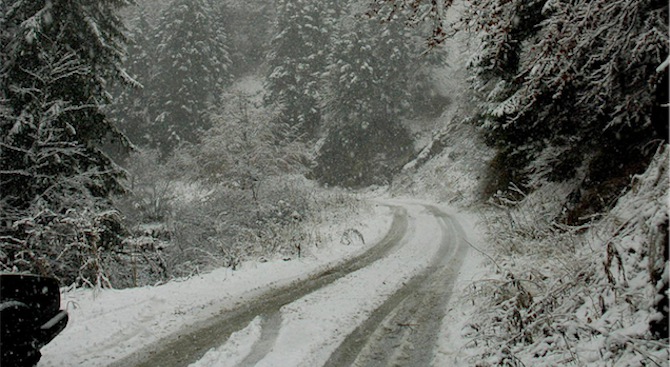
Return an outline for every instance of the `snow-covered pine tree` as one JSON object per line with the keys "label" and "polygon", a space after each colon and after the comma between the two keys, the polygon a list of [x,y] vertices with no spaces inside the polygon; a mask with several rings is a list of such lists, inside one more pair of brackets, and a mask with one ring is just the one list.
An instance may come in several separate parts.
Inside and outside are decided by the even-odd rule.
{"label": "snow-covered pine tree", "polygon": [[277,14],[277,34],[271,42],[271,51],[269,55],[269,70],[266,87],[268,91],[266,102],[281,105],[282,121],[294,127],[308,139],[314,138],[321,123],[320,101],[321,85],[321,76],[325,70],[330,39],[329,24],[329,3],[317,0],[279,0]]}
{"label": "snow-covered pine tree", "polygon": [[426,66],[428,59],[422,56],[422,50],[412,35],[412,30],[407,28],[401,23],[395,22],[380,24],[363,20],[356,20],[353,29],[346,27],[337,37],[328,58],[329,63],[326,81],[327,89],[327,97],[324,103],[329,119],[333,123],[378,115],[381,119],[408,114],[412,106],[407,103],[410,98],[409,89],[418,82],[415,78],[422,66]]}
{"label": "snow-covered pine tree", "polygon": [[224,9],[207,0],[174,0],[164,12],[158,23],[154,39],[156,72],[148,82],[146,88],[150,91],[152,144],[159,148],[163,154],[169,153],[181,142],[195,142],[201,131],[209,126],[206,116],[208,105],[219,95],[221,88],[230,82],[231,76],[228,70],[230,62],[226,35],[216,17]]}
{"label": "snow-covered pine tree", "polygon": [[122,190],[119,180],[122,173],[99,148],[103,139],[110,136],[126,141],[100,110],[102,105],[109,102],[107,88],[115,82],[133,83],[121,66],[124,43],[123,26],[115,12],[129,2],[125,0],[106,0],[57,2],[46,0],[11,0],[0,3],[0,90],[0,193],[0,263],[3,270],[16,270],[58,276],[67,281],[100,282],[104,280],[102,255],[119,243],[120,225],[109,199],[112,194]]}
{"label": "snow-covered pine tree", "polygon": [[438,48],[453,31],[446,22],[446,12],[453,5],[453,0],[369,0],[367,10],[365,13],[369,18],[376,19],[382,22],[400,22],[410,27],[425,28],[422,32],[426,42],[426,46],[430,48]]}
{"label": "snow-covered pine tree", "polygon": [[575,181],[575,190],[567,217],[570,222],[599,210],[617,196],[627,183],[629,175],[642,172],[655,152],[655,142],[667,141],[667,110],[659,112],[662,104],[667,103],[667,68],[660,67],[668,57],[668,3],[651,1],[574,0],[570,1],[512,1],[482,0],[472,2],[468,23],[481,35],[481,50],[473,61],[473,69],[477,75],[476,87],[482,92],[486,104],[484,125],[490,141],[499,148],[498,162],[517,174],[501,181],[496,189],[505,189],[511,178],[517,184],[536,186],[547,180]]}
{"label": "snow-covered pine tree", "polygon": [[[114,118],[119,129],[135,144],[141,146],[148,145],[150,134],[149,98],[151,91],[147,88],[148,83],[156,72],[156,66],[153,60],[154,52],[152,37],[154,29],[149,22],[147,11],[144,6],[138,4],[125,12],[125,17],[128,28],[128,35],[127,54],[124,64],[129,75],[135,80],[142,84],[142,88],[114,88],[114,103],[108,106],[109,117]],[[126,157],[126,152],[117,152],[120,157]]]}
{"label": "snow-covered pine tree", "polygon": [[400,118],[411,111],[410,91],[421,78],[417,72],[428,64],[428,58],[422,56],[421,42],[415,39],[415,31],[398,22],[381,22],[364,20],[357,17],[348,17],[336,36],[328,60],[324,104],[329,132],[319,154],[318,165],[314,173],[325,183],[352,186],[383,182],[396,170],[400,168],[412,151],[409,135],[400,122]]}
{"label": "snow-covered pine tree", "polygon": [[[473,75],[471,87],[479,97],[480,109],[486,111],[496,111],[491,113],[484,113],[483,132],[488,143],[498,149],[498,154],[491,163],[490,173],[486,181],[484,193],[488,196],[507,189],[510,183],[521,184],[526,183],[525,168],[529,163],[532,155],[532,150],[538,147],[533,144],[524,144],[530,135],[527,129],[531,125],[521,124],[510,126],[504,125],[505,118],[499,119],[499,113],[505,109],[506,104],[501,103],[510,96],[519,85],[518,77],[523,44],[528,44],[537,33],[540,24],[545,18],[541,11],[545,0],[528,2],[518,1],[500,1],[474,0],[465,8],[464,21],[469,31],[478,37],[478,50],[473,55],[469,63]],[[502,130],[494,126],[498,121],[506,127]],[[537,144],[544,144],[539,138]],[[563,109],[567,114],[569,109]]]}

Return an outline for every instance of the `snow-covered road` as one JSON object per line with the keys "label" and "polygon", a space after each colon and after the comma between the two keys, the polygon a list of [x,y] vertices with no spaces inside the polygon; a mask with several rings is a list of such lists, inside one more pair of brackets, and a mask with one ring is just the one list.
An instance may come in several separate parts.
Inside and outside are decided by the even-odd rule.
{"label": "snow-covered road", "polygon": [[[412,270],[422,269],[409,279],[403,280],[398,277],[400,287],[370,314],[368,318],[347,336],[327,361],[324,367],[351,366],[429,366],[432,362],[442,320],[446,311],[445,306],[451,296],[453,286],[468,249],[464,231],[455,219],[433,206],[425,206],[425,210],[417,214],[417,232],[407,239],[407,251],[420,254],[412,264],[419,265]],[[402,262],[391,261],[385,271],[390,272],[403,266]],[[434,253],[435,245],[439,246]],[[425,237],[418,234],[425,233]]]}
{"label": "snow-covered road", "polygon": [[[75,309],[72,327],[43,350],[44,356],[39,366],[83,365],[92,366],[189,366],[193,367],[248,366],[429,366],[433,361],[451,291],[468,248],[464,240],[466,233],[454,214],[446,214],[441,208],[424,203],[385,200],[379,207],[378,217],[364,228],[367,238],[377,238],[376,242],[352,252],[352,245],[346,251],[303,262],[261,264],[235,274],[235,279],[225,271],[208,274],[209,282],[200,286],[195,278],[181,283],[183,287],[168,284],[144,290],[156,294],[148,298],[135,290],[117,291],[131,298],[127,305],[130,323],[122,320],[123,307],[114,307],[108,316],[117,319],[121,326],[110,323],[102,305],[98,321],[89,313],[78,323]],[[107,293],[100,295],[99,303],[104,304],[104,297],[115,297]],[[96,327],[96,321],[108,325],[111,329]],[[220,292],[226,297],[212,297],[211,291]],[[85,350],[70,347],[79,341]],[[221,287],[211,289],[218,276]],[[153,291],[160,287],[171,290],[167,293]],[[90,332],[94,333],[87,342],[81,342]],[[175,310],[175,299],[183,303]],[[230,289],[230,282],[240,284]]]}

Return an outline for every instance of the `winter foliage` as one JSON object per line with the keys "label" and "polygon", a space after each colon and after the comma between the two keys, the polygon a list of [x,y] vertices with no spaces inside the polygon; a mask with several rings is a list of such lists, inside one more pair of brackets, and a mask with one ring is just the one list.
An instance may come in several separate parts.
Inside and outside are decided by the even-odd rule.
{"label": "winter foliage", "polygon": [[153,128],[158,130],[161,134],[154,133],[155,144],[164,152],[169,152],[182,141],[192,142],[196,141],[198,133],[209,126],[205,115],[209,103],[214,100],[230,80],[230,76],[227,70],[230,63],[226,35],[216,16],[222,9],[206,0],[180,0],[172,2],[163,12],[158,22],[153,39],[155,50],[156,73],[149,82],[149,87],[153,93],[149,102],[154,110],[151,115]]}
{"label": "winter foliage", "polygon": [[227,182],[235,187],[256,190],[258,185],[282,174],[302,172],[307,158],[307,150],[304,144],[298,142],[293,129],[287,124],[282,124],[277,117],[278,113],[267,107],[262,106],[258,95],[254,96],[240,91],[235,91],[223,96],[221,113],[212,116],[213,126],[203,134],[200,145],[195,149],[199,150],[197,157],[201,177],[210,182]]}
{"label": "winter foliage", "polygon": [[493,278],[472,284],[470,301],[478,303],[478,311],[464,331],[472,361],[480,365],[501,366],[517,366],[535,364],[568,364],[596,366],[623,365],[664,365],[669,358],[667,345],[668,295],[668,186],[668,155],[666,146],[658,150],[647,171],[634,177],[631,191],[622,197],[612,211],[586,227],[564,227],[552,220],[561,208],[561,201],[569,192],[569,186],[562,184],[549,184],[502,211],[485,215],[493,240],[491,266],[496,269]]}
{"label": "winter foliage", "polygon": [[507,177],[499,177],[496,188],[503,189],[511,182],[529,187],[538,187],[549,181],[576,181],[566,220],[573,223],[578,222],[578,217],[594,213],[611,204],[612,198],[605,198],[605,203],[598,203],[593,197],[598,192],[617,192],[625,186],[629,175],[642,172],[660,141],[667,141],[667,98],[667,68],[659,67],[668,56],[668,9],[666,3],[641,1],[536,1],[530,2],[472,1],[467,26],[479,35],[479,49],[471,61],[475,87],[481,95],[483,110],[481,124],[492,144],[498,148],[497,162],[511,168]]}
{"label": "winter foliage", "polygon": [[126,1],[111,0],[62,2],[17,0],[0,3],[0,58],[0,129],[1,159],[0,178],[2,197],[0,201],[0,257],[3,271],[26,271],[46,275],[55,275],[68,282],[75,281],[98,285],[105,280],[102,265],[103,250],[109,250],[118,244],[122,232],[117,214],[110,202],[110,195],[123,191],[120,182],[122,172],[100,149],[103,140],[110,137],[124,143],[125,139],[102,113],[102,106],[110,101],[106,88],[113,83],[133,83],[121,65],[125,40],[122,22],[116,15],[117,8],[127,5]]}
{"label": "winter foliage", "polygon": [[[423,54],[423,49],[416,38],[416,31],[396,22],[382,23],[345,12],[333,37],[331,49],[328,56],[328,65],[324,77],[325,85],[323,102],[327,132],[319,152],[315,174],[324,183],[337,185],[356,186],[388,183],[391,176],[401,168],[414,153],[409,132],[401,122],[402,118],[412,113],[413,91],[421,91],[428,83],[428,76],[420,72],[435,64],[437,60]],[[353,5],[349,12],[355,11]]]}
{"label": "winter foliage", "polygon": [[313,138],[321,124],[320,96],[322,91],[321,76],[325,69],[331,30],[329,26],[332,23],[329,18],[335,16],[333,7],[330,3],[316,0],[280,0],[277,5],[276,34],[270,44],[271,50],[268,56],[269,65],[267,83],[268,94],[265,100],[270,104],[278,104],[281,109],[281,121],[297,129],[308,138]]}
{"label": "winter foliage", "polygon": [[109,112],[117,118],[122,129],[136,144],[147,145],[159,150],[163,156],[169,154],[180,144],[196,142],[201,132],[210,126],[207,113],[211,105],[232,79],[227,31],[222,21],[227,11],[226,7],[208,0],[175,0],[158,9],[152,9],[144,3],[138,6],[133,20],[132,35],[128,61],[129,69],[142,85],[141,89],[118,91],[119,97]]}
{"label": "winter foliage", "polygon": [[[652,0],[427,0],[251,0],[10,0],[0,1],[0,271],[56,276],[62,283],[98,287],[135,287],[192,275],[219,267],[238,268],[247,260],[302,258],[323,241],[318,227],[368,206],[337,186],[349,188],[388,185],[388,193],[456,203],[479,212],[489,232],[489,248],[477,249],[489,258],[490,278],[473,284],[465,301],[477,306],[463,333],[468,364],[480,366],[569,365],[665,365],[668,360],[668,110],[669,38],[667,2]],[[364,243],[361,233],[352,228],[343,234],[341,244]],[[444,77],[459,91],[437,90]]]}
{"label": "winter foliage", "polygon": [[646,1],[465,1],[463,15],[459,21],[449,23],[447,15],[452,8],[452,1],[380,0],[370,2],[368,16],[385,21],[398,21],[411,25],[428,24],[432,29],[431,44],[442,44],[446,36],[462,30],[470,31],[476,42],[470,63],[473,90],[479,94],[480,115],[477,120],[489,142],[499,152],[490,164],[492,168],[486,180],[489,195],[508,188],[510,183],[532,189],[553,181],[573,181],[574,187],[565,219],[572,223],[579,222],[579,218],[602,210],[613,204],[614,196],[599,201],[594,197],[599,192],[617,193],[624,188],[629,176],[644,171],[660,141],[667,141],[667,103],[668,7],[664,2]]}
{"label": "winter foliage", "polygon": [[252,77],[240,81],[222,95],[208,116],[212,126],[200,133],[198,144],[184,144],[175,148],[170,156],[161,158],[159,150],[141,149],[127,159],[129,195],[124,196],[120,208],[125,217],[130,234],[125,240],[124,260],[129,268],[137,269],[137,276],[120,273],[115,275],[116,284],[127,286],[141,285],[173,277],[187,276],[218,267],[238,268],[247,259],[270,258],[276,256],[301,257],[316,239],[312,229],[321,223],[324,210],[342,213],[355,211],[348,198],[340,197],[334,199],[303,177],[311,155],[304,143],[299,140],[292,127],[280,122],[278,110],[262,103],[264,90],[260,81]]}
{"label": "winter foliage", "polygon": [[[475,39],[470,65],[471,87],[479,110],[469,119],[495,153],[482,168],[473,171],[476,159],[487,158],[480,146],[478,155],[465,153],[470,163],[463,167],[453,161],[461,144],[449,140],[459,138],[453,120],[394,181],[394,191],[434,198],[445,192],[449,199],[472,206],[478,194],[489,204],[478,208],[491,245],[480,250],[489,261],[490,276],[471,285],[470,296],[460,304],[476,307],[461,334],[467,342],[461,349],[468,365],[489,366],[567,365],[666,365],[668,358],[668,183],[668,93],[668,5],[660,2],[578,1],[467,1],[466,12],[453,31],[469,31]],[[402,18],[400,10],[426,8],[422,1],[377,1],[372,14],[391,20],[396,16],[412,24],[421,19],[436,20],[435,29],[448,25],[442,15],[417,12]],[[480,178],[480,191],[473,194],[473,187],[458,193],[459,180],[470,180]],[[444,12],[452,3],[442,3]]]}

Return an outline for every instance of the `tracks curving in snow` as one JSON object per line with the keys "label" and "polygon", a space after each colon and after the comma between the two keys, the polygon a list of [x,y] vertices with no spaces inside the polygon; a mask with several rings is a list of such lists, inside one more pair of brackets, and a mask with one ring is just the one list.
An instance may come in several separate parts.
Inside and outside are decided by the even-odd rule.
{"label": "tracks curving in snow", "polygon": [[[361,255],[328,269],[305,280],[297,281],[286,286],[263,293],[253,301],[246,304],[231,312],[227,312],[216,316],[192,326],[180,333],[159,341],[153,345],[110,365],[114,367],[136,366],[149,367],[159,366],[163,367],[180,366],[186,366],[199,360],[207,351],[224,343],[232,333],[241,330],[252,322],[259,315],[267,319],[279,311],[281,307],[305,296],[332,283],[348,274],[365,267],[376,260],[385,256],[399,245],[407,230],[408,224],[406,210],[398,206],[393,206],[394,214],[393,222],[387,235],[376,245]],[[263,335],[267,338],[272,337],[272,333],[264,332],[256,346],[264,348]],[[259,352],[252,350],[252,355]],[[266,320],[261,324],[269,324]]]}
{"label": "tracks curving in snow", "polygon": [[441,245],[436,255],[427,268],[416,275],[390,297],[344,340],[331,356],[323,367],[364,366],[368,367],[385,366],[429,366],[433,358],[433,352],[442,320],[445,315],[445,307],[450,297],[453,286],[468,248],[463,239],[465,235],[458,222],[435,207],[427,205],[426,209],[438,219],[442,232]]}
{"label": "tracks curving in snow", "polygon": [[278,310],[271,315],[265,316],[261,325],[262,331],[260,339],[254,343],[250,352],[241,362],[237,364],[237,367],[253,367],[265,357],[271,350],[279,334],[282,320],[281,314]]}
{"label": "tracks curving in snow", "polygon": [[[455,218],[430,205],[402,202],[385,203],[393,209],[394,217],[390,230],[380,242],[361,255],[300,281],[296,281],[286,286],[265,291],[252,301],[209,319],[120,361],[112,366],[189,366],[206,367],[227,366],[248,367],[252,366],[329,367],[362,366],[430,366],[441,324],[452,289],[467,250],[464,231]],[[228,358],[232,349],[234,358]]]}

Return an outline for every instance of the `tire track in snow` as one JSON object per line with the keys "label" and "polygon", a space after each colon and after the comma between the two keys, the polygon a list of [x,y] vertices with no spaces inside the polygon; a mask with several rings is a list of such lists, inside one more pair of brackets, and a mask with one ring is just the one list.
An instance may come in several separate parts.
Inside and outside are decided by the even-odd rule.
{"label": "tire track in snow", "polygon": [[[407,210],[398,206],[391,206],[394,212],[394,217],[390,230],[382,240],[363,254],[303,280],[296,281],[286,286],[270,290],[260,295],[252,301],[232,311],[227,311],[191,326],[176,334],[161,340],[146,348],[110,365],[112,367],[125,367],[129,366],[154,367],[186,366],[200,359],[210,349],[221,345],[235,332],[243,329],[258,315],[271,315],[263,322],[272,324],[273,314],[278,314],[281,307],[336,281],[350,273],[365,267],[377,260],[384,257],[399,246],[408,228]],[[260,350],[253,349],[248,358],[250,362],[263,357],[263,349],[272,347],[273,335],[275,339],[279,326],[276,331],[264,332],[266,336],[256,343]]]}
{"label": "tire track in snow", "polygon": [[386,366],[429,366],[432,360],[441,322],[445,315],[445,306],[450,297],[459,270],[468,248],[466,244],[461,238],[465,237],[464,232],[455,220],[435,207],[426,205],[426,209],[439,219],[442,232],[442,241],[440,249],[431,263],[424,271],[416,275],[371,314],[369,318],[344,339],[323,367],[363,366],[367,367]]}
{"label": "tire track in snow", "polygon": [[253,345],[250,354],[241,362],[236,367],[253,367],[271,350],[278,336],[281,325],[282,319],[281,313],[278,310],[271,315],[266,315],[263,319],[261,326],[262,330],[260,339]]}

